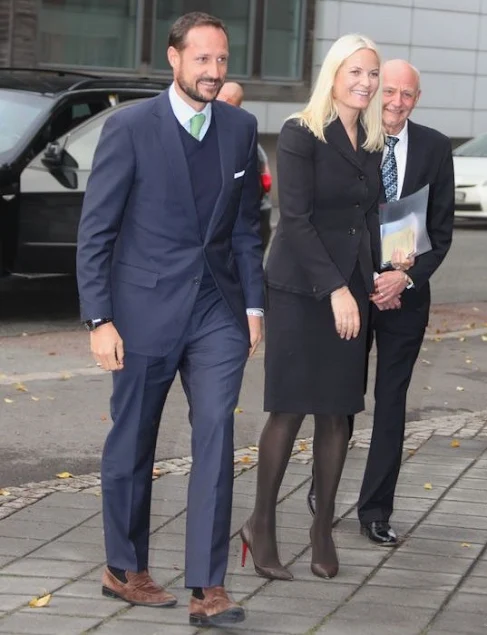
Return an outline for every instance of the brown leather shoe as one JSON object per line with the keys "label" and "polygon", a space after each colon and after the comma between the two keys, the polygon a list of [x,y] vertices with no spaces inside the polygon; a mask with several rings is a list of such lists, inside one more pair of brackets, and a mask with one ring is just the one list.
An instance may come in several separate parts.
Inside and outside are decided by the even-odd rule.
{"label": "brown leather shoe", "polygon": [[107,597],[121,599],[133,605],[164,608],[169,607],[173,607],[177,602],[177,598],[163,588],[152,580],[147,571],[136,573],[125,571],[127,582],[122,582],[115,577],[106,567],[102,576],[102,594]]}
{"label": "brown leather shoe", "polygon": [[191,595],[189,606],[189,624],[197,626],[224,626],[234,624],[245,620],[245,614],[244,609],[232,600],[230,599],[223,586],[216,586],[203,589],[204,599],[199,599]]}

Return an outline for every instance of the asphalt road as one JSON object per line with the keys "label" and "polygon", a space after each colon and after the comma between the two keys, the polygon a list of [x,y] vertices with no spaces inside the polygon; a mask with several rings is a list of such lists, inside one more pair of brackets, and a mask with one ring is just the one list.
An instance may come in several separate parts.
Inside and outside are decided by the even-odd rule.
{"label": "asphalt road", "polygon": [[[60,471],[82,474],[98,470],[101,447],[110,424],[109,410],[110,376],[95,368],[88,351],[88,336],[79,324],[76,285],[70,278],[0,280],[0,487],[53,478]],[[487,345],[478,337],[468,337],[465,341],[449,340],[427,342],[416,370],[410,392],[408,420],[421,419],[464,411],[485,409],[485,387],[487,364]],[[433,281],[433,300],[437,303],[473,302],[487,301],[485,245],[487,238],[487,228],[458,227],[455,231],[454,244],[447,259]],[[240,404],[243,411],[236,415],[236,446],[241,447],[256,444],[265,418],[262,409],[262,392],[263,380],[262,353],[248,363]],[[170,395],[159,437],[158,458],[189,455],[190,430],[187,420],[187,408],[180,386],[176,383]],[[371,404],[369,395],[366,413],[358,417],[357,425],[362,428],[371,424]],[[303,426],[301,436],[310,436],[312,428],[309,422]]]}

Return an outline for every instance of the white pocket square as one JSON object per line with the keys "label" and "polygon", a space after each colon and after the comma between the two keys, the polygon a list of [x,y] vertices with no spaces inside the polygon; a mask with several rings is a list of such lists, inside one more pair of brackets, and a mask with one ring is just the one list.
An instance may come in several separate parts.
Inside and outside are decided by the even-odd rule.
{"label": "white pocket square", "polygon": [[234,179],[240,178],[241,177],[245,174],[245,170],[243,170],[234,174]]}

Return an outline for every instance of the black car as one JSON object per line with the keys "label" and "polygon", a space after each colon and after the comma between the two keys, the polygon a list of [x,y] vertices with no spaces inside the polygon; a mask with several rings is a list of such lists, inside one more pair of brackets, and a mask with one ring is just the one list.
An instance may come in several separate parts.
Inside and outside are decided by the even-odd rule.
{"label": "black car", "polygon": [[[104,77],[60,71],[21,69],[0,69],[0,273],[74,273],[77,229],[84,194],[95,150],[104,122],[117,109],[130,106],[127,102],[156,95],[168,86],[168,81],[143,78]],[[271,182],[265,154],[260,148],[261,186],[263,217],[263,239],[268,242],[270,231],[270,202],[268,194]]]}

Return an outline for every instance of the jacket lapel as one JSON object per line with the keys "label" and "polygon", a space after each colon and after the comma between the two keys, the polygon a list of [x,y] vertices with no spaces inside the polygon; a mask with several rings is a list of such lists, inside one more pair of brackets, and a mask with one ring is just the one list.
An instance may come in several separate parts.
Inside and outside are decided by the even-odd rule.
{"label": "jacket lapel", "polygon": [[415,192],[415,185],[417,185],[417,176],[419,167],[420,147],[421,140],[418,138],[416,125],[412,122],[408,120],[408,144],[405,173],[401,197],[402,198]]}
{"label": "jacket lapel", "polygon": [[173,179],[174,187],[183,199],[183,208],[193,215],[197,221],[197,213],[188,166],[178,127],[178,123],[171,108],[168,91],[166,90],[155,100],[153,112],[156,130],[156,134],[160,140],[164,151],[167,157],[167,164],[173,173]]}
{"label": "jacket lapel", "polygon": [[363,167],[363,161],[366,154],[362,147],[365,140],[365,132],[361,123],[359,121],[357,140],[357,150],[354,149],[346,131],[340,119],[338,118],[329,124],[325,131],[325,138],[345,159],[360,169]]}
{"label": "jacket lapel", "polygon": [[212,116],[215,120],[218,141],[220,160],[220,166],[222,178],[222,186],[217,199],[215,205],[207,230],[205,238],[205,243],[211,236],[214,228],[218,220],[224,212],[234,184],[235,152],[236,147],[235,136],[235,129],[228,115],[228,109],[222,108],[218,101],[212,102]]}

